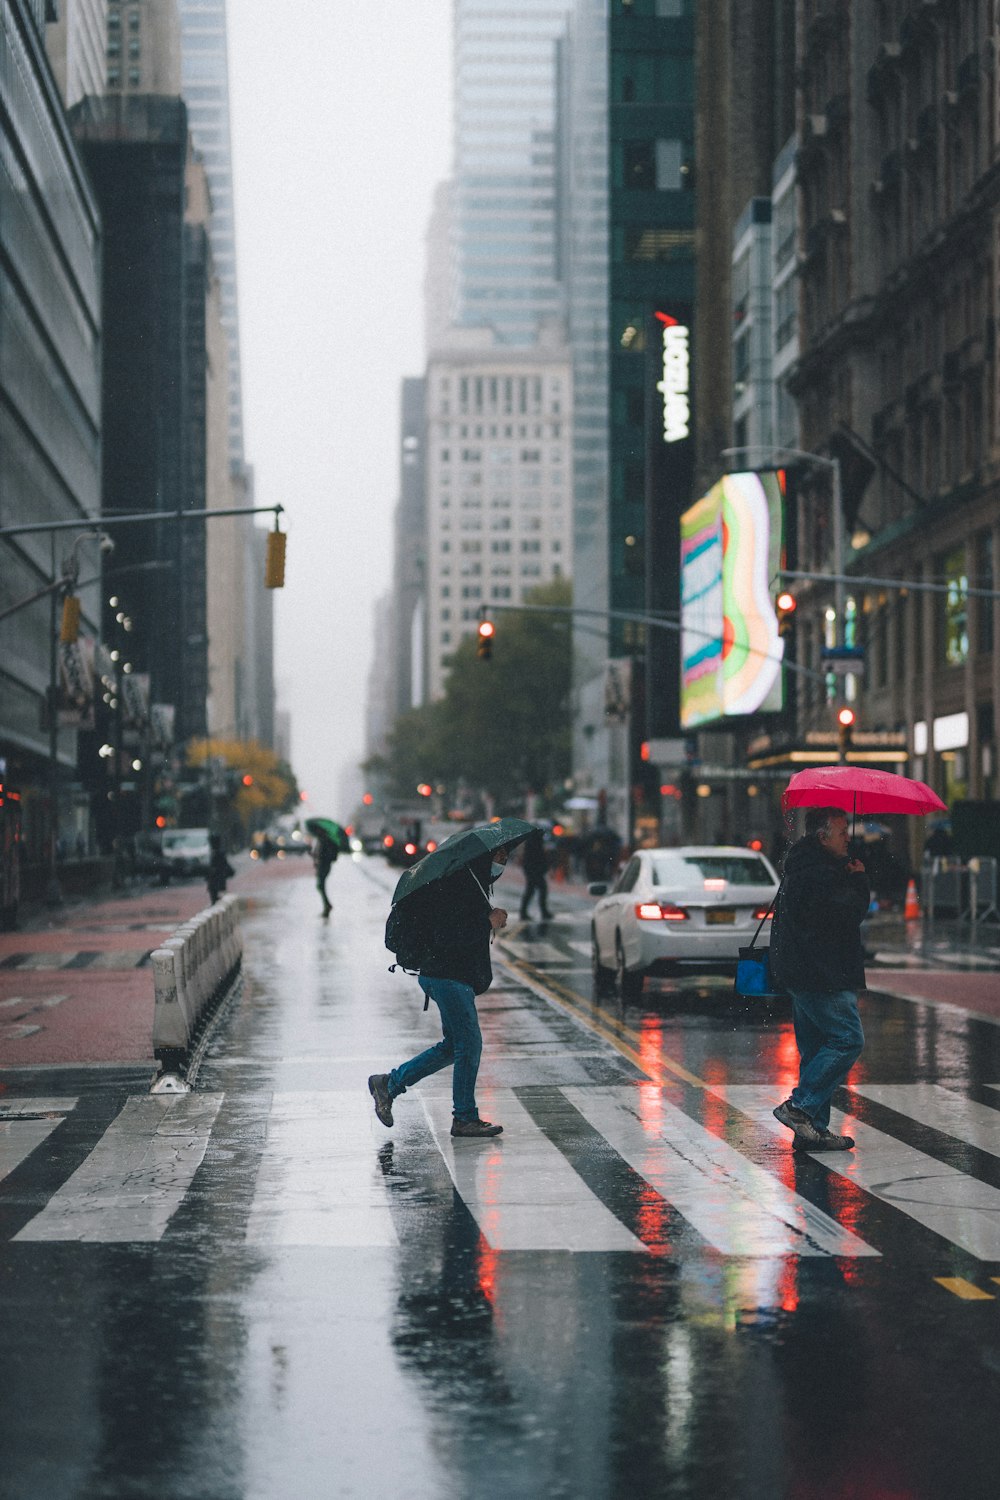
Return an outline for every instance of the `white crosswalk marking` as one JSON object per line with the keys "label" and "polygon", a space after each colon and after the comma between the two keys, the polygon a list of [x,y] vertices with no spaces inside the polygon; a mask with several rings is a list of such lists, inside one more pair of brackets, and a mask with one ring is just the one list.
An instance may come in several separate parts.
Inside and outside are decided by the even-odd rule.
{"label": "white crosswalk marking", "polygon": [[131,1097],[83,1164],[53,1196],[45,1208],[17,1233],[16,1240],[47,1241],[158,1242],[183,1198],[202,1159],[223,1095],[192,1093],[188,1095]]}
{"label": "white crosswalk marking", "polygon": [[[831,1129],[850,1134],[856,1140],[856,1150],[842,1153],[812,1153],[831,1171],[843,1177],[981,1260],[1000,1260],[1000,1191],[857,1120],[834,1110],[831,1117]],[[791,1140],[788,1130],[773,1118],[771,1111],[780,1099],[773,1087],[735,1085],[715,1090],[733,1105],[770,1130]]]}
{"label": "white crosswalk marking", "polygon": [[424,1107],[458,1193],[475,1218],[489,1246],[497,1250],[645,1251],[645,1247],[596,1197],[536,1123],[511,1090],[491,1089],[483,1113],[504,1123],[505,1134],[490,1141],[453,1140],[450,1136],[451,1102],[445,1095],[424,1100]]}
{"label": "white crosswalk marking", "polygon": [[398,1243],[384,1183],[373,1157],[371,1111],[362,1105],[357,1089],[346,1091],[311,1091],[279,1093],[273,1097],[267,1135],[247,1230],[250,1243],[312,1246],[365,1247],[393,1246]]}
{"label": "white crosswalk marking", "polygon": [[565,1095],[603,1137],[647,1181],[718,1251],[731,1255],[767,1257],[795,1253],[801,1255],[876,1256],[880,1253],[789,1189],[776,1178],[665,1100],[656,1085],[645,1085],[638,1089],[628,1087],[564,1088]]}
{"label": "white crosswalk marking", "polygon": [[975,1102],[942,1086],[929,1083],[879,1085],[868,1083],[852,1087],[853,1092],[978,1148],[991,1155],[1000,1156],[1000,1110]]}
{"label": "white crosswalk marking", "polygon": [[6,1177],[42,1143],[76,1104],[76,1098],[37,1098],[5,1099],[0,1109],[0,1180]]}

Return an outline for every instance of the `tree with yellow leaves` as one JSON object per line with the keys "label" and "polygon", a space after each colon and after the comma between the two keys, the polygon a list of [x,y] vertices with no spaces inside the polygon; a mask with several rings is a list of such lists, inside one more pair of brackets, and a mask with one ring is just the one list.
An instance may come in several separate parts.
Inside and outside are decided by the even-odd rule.
{"label": "tree with yellow leaves", "polygon": [[299,805],[299,791],[293,771],[275,752],[256,741],[204,738],[189,742],[186,754],[187,765],[196,769],[219,764],[228,786],[234,787],[231,804],[246,834],[267,822],[267,814],[281,814]]}

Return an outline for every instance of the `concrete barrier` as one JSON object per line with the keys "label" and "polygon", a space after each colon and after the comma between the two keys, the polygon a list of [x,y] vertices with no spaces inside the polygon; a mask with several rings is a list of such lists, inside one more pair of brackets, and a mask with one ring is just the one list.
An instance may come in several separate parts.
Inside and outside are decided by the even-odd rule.
{"label": "concrete barrier", "polygon": [[161,1069],[153,1085],[153,1092],[186,1092],[190,1086],[187,1077],[198,1043],[218,1006],[231,992],[242,967],[242,935],[238,915],[238,897],[229,894],[178,928],[151,956],[155,997],[154,1002],[153,1049]]}

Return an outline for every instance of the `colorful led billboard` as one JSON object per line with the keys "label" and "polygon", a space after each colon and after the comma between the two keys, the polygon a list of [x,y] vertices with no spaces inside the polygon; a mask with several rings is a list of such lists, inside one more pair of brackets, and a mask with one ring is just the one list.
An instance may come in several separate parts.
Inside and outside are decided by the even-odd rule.
{"label": "colorful led billboard", "polygon": [[686,731],[727,718],[781,710],[784,701],[781,665],[784,649],[770,591],[782,564],[785,473],[729,473],[681,517],[681,725]]}

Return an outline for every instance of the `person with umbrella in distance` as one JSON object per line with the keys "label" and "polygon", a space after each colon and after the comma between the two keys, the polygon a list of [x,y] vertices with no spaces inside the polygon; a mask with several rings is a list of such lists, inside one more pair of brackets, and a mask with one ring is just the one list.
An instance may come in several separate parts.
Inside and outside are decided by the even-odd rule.
{"label": "person with umbrella in distance", "polygon": [[404,873],[397,886],[386,941],[398,955],[401,951],[389,941],[394,915],[403,917],[419,932],[419,985],[440,1011],[442,1040],[385,1073],[372,1074],[367,1081],[378,1119],[389,1128],[393,1125],[392,1103],[410,1087],[447,1066],[453,1066],[453,1138],[485,1139],[501,1134],[503,1128],[479,1117],[475,1090],[482,1050],[482,1039],[475,998],[487,990],[492,982],[490,947],[494,934],[507,926],[508,912],[491,904],[492,885],[503,873],[510,850],[534,830],[523,820],[508,818],[454,835]]}
{"label": "person with umbrella in distance", "polygon": [[793,1146],[810,1150],[845,1150],[854,1147],[853,1137],[833,1133],[829,1127],[832,1092],[843,1083],[863,1048],[864,1036],[858,1008],[858,992],[866,987],[861,926],[870,905],[870,888],[863,863],[849,857],[848,815],[841,807],[808,807],[804,835],[788,851],[773,917],[770,944],[771,971],[778,983],[792,995],[795,1039],[800,1059],[799,1079],[790,1096],[773,1111],[776,1118],[794,1132]]}
{"label": "person with umbrella in distance", "polygon": [[349,850],[349,842],[345,830],[333,820],[324,818],[311,818],[306,821],[306,828],[316,841],[313,848],[313,858],[317,888],[323,902],[322,917],[327,918],[333,910],[326,891],[326,881],[339,853]]}

